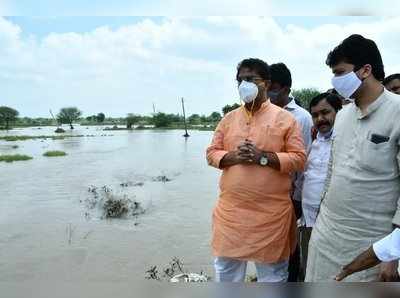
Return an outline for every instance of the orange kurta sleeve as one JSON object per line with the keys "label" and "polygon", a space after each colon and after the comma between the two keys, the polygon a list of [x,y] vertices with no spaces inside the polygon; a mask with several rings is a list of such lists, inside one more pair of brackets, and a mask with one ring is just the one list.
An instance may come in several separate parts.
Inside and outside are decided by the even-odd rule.
{"label": "orange kurta sleeve", "polygon": [[224,136],[225,132],[224,119],[222,119],[218,125],[214,133],[214,135],[211,143],[209,147],[207,148],[206,152],[206,156],[208,164],[216,168],[220,168],[220,162],[222,159],[228,152],[227,150],[224,150]]}
{"label": "orange kurta sleeve", "polygon": [[294,120],[291,125],[287,132],[285,139],[285,152],[276,152],[280,162],[280,171],[283,173],[287,173],[299,171],[303,171],[304,169],[307,157],[301,130],[297,122]]}

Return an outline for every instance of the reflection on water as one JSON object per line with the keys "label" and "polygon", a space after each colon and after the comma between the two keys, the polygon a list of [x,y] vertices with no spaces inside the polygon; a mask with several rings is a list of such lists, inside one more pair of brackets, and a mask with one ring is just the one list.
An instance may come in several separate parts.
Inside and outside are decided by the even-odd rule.
{"label": "reflection on water", "polygon": [[[101,127],[77,127],[71,134],[96,135],[92,137],[67,138],[63,140],[34,140],[11,142],[0,141],[0,154],[20,153],[34,156],[33,160],[0,165],[0,190],[0,280],[72,280],[113,281],[143,280],[147,269],[152,265],[165,264],[174,256],[180,257],[188,270],[199,271],[203,270],[212,276],[212,259],[209,247],[211,213],[217,194],[218,171],[207,167],[204,150],[211,138],[211,132],[191,132],[191,137],[185,141],[181,131],[109,131],[105,137]],[[87,198],[89,185],[107,185],[119,191],[127,193],[146,206],[146,213],[135,220],[100,220],[85,218],[85,209],[81,201]],[[34,128],[18,129],[8,132],[1,131],[0,135],[53,135],[54,127],[45,127],[39,130]],[[47,158],[41,155],[47,150],[62,150],[67,152],[67,157]],[[162,183],[147,178],[161,175],[172,177],[172,181]],[[143,181],[143,186],[122,187],[121,183]],[[11,149],[10,145],[19,145],[17,149]],[[71,227],[70,234],[66,234],[67,227]]]}

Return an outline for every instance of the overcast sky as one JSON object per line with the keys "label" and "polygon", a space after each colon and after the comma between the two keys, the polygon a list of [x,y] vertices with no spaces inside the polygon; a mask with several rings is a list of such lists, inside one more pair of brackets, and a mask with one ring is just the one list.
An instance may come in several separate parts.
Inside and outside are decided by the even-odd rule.
{"label": "overcast sky", "polygon": [[[227,16],[213,17],[150,17],[103,17],[99,16],[85,17],[72,17],[68,16],[54,17],[44,15],[39,17],[0,17],[0,105],[12,106],[20,111],[21,116],[49,116],[49,109],[56,111],[63,106],[78,106],[87,115],[103,112],[108,116],[124,116],[128,113],[151,114],[153,102],[159,112],[180,113],[179,98],[186,98],[188,113],[209,114],[213,111],[220,111],[223,105],[237,102],[238,98],[235,80],[236,64],[246,57],[258,57],[270,63],[285,62],[292,72],[294,89],[313,87],[323,90],[330,88],[331,71],[324,63],[327,53],[349,34],[359,33],[376,41],[383,57],[386,73],[400,72],[400,18],[386,16],[350,17],[331,16],[327,17],[231,17]],[[11,8],[4,5],[3,12]]]}

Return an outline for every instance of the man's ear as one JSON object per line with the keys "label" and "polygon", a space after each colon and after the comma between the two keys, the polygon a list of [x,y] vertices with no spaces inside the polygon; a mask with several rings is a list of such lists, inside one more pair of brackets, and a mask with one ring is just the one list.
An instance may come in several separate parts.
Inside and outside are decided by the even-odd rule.
{"label": "man's ear", "polygon": [[360,77],[364,79],[368,77],[372,74],[372,66],[369,64],[365,64],[367,65],[364,65],[360,74],[362,76]]}

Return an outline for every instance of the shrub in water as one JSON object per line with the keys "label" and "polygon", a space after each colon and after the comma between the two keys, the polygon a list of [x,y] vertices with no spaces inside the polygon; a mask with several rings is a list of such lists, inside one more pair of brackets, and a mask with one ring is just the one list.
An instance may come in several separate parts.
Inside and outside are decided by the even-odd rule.
{"label": "shrub in water", "polygon": [[16,154],[14,155],[0,155],[0,162],[7,162],[9,163],[15,161],[21,161],[28,160],[32,159],[32,157],[25,155]]}
{"label": "shrub in water", "polygon": [[48,151],[44,153],[43,156],[50,157],[64,156],[67,155],[64,151]]}

